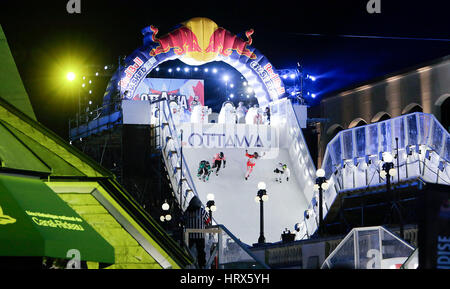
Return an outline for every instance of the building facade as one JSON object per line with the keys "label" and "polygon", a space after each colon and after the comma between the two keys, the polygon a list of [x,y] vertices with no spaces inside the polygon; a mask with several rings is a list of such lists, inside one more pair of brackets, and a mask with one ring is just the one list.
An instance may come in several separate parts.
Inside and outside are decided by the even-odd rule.
{"label": "building facade", "polygon": [[429,63],[418,66],[399,73],[395,73],[344,91],[322,100],[320,104],[320,115],[329,121],[321,124],[319,140],[318,167],[321,165],[327,144],[334,138],[339,131],[350,128],[377,122],[414,112],[432,113],[448,131],[450,127],[450,55]]}

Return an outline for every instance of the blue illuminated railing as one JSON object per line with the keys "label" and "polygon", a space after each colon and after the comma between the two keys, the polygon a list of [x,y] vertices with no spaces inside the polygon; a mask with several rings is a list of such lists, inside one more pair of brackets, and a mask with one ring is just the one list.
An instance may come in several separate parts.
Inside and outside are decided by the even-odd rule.
{"label": "blue illuminated railing", "polygon": [[[314,209],[314,204],[313,200],[314,196],[313,186],[315,183],[315,175],[316,169],[308,148],[300,126],[300,123],[294,110],[293,105],[289,99],[285,98],[271,102],[270,107],[272,114],[271,125],[278,125],[280,130],[286,130],[285,134],[287,138],[283,142],[287,149],[292,163],[291,173],[295,174],[300,188],[299,193],[303,194],[307,203],[298,207],[298,210],[305,211]],[[300,234],[307,236],[311,235],[317,229],[317,221],[313,218],[305,219],[298,221],[301,222],[303,230]]]}
{"label": "blue illuminated railing", "polygon": [[270,107],[272,115],[272,125],[277,125],[280,130],[285,130],[286,134],[286,138],[283,144],[287,149],[293,166],[291,169],[292,173],[296,175],[303,194],[307,200],[311,200],[312,194],[313,181],[315,180],[315,166],[305,141],[297,116],[294,111],[293,105],[289,99],[283,98],[270,103]]}
{"label": "blue illuminated railing", "polygon": [[[172,173],[168,175],[172,178],[171,179],[173,188],[177,190],[174,194],[178,194],[178,201],[180,198],[180,193],[179,184],[183,184],[180,181],[180,175],[175,168],[179,167],[182,161],[182,174],[187,183],[184,188],[183,204],[180,204],[183,210],[187,208],[190,200],[194,195],[198,197],[198,194],[187,163],[184,157],[181,153],[181,135],[178,131],[171,112],[167,101],[162,101],[160,104],[160,115],[163,119],[160,119],[161,131],[160,135],[162,136],[161,143],[161,147],[163,150],[169,148],[168,154],[163,154],[167,168],[172,169]],[[176,151],[175,158],[173,153],[171,155],[170,151]],[[168,133],[166,133],[166,126],[168,129]],[[192,194],[188,193],[192,190]]]}
{"label": "blue illuminated railing", "polygon": [[[450,135],[442,126],[432,114],[420,113],[416,112],[373,124],[353,128],[341,131],[331,140],[327,146],[322,167],[330,187],[324,191],[324,217],[339,193],[343,191],[374,186],[386,183],[385,175],[381,174],[383,162],[383,154],[389,152],[393,157],[395,173],[391,178],[391,183],[411,180],[419,177],[428,182],[450,185]],[[318,215],[318,207],[310,203],[311,213]],[[307,230],[311,234],[316,230]]]}

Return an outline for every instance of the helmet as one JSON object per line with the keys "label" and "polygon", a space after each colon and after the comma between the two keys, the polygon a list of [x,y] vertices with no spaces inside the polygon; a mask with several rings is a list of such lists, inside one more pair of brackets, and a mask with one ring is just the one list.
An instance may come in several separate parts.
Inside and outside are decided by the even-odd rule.
{"label": "helmet", "polygon": [[258,157],[260,155],[256,152],[255,151],[253,155],[256,157]]}
{"label": "helmet", "polygon": [[224,157],[224,153],[222,152],[220,152],[219,155],[222,159]]}
{"label": "helmet", "polygon": [[287,167],[286,163],[285,165],[284,163],[282,166],[283,169],[286,169]]}

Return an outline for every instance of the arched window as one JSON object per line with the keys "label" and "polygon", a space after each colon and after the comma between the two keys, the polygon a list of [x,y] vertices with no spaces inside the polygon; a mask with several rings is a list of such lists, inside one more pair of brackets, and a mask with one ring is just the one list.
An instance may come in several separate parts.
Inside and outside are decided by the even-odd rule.
{"label": "arched window", "polygon": [[445,129],[450,132],[450,94],[446,92],[446,94],[441,95],[435,103],[436,106],[440,106],[440,122]]}
{"label": "arched window", "polygon": [[404,108],[402,112],[402,115],[417,112],[423,112],[423,110],[422,106],[416,103],[411,103]]}
{"label": "arched window", "polygon": [[367,123],[364,119],[360,118],[358,118],[354,119],[349,125],[348,128],[352,128],[361,126],[366,125],[367,125]]}
{"label": "arched window", "polygon": [[440,121],[444,128],[448,130],[450,133],[450,95],[441,105],[441,117]]}
{"label": "arched window", "polygon": [[390,114],[389,114],[386,112],[380,112],[378,113],[372,118],[371,123],[374,123],[383,121],[387,120],[391,118]]}
{"label": "arched window", "polygon": [[327,135],[330,140],[334,138],[340,131],[344,130],[344,129],[341,125],[337,124],[333,124],[333,125],[329,127],[327,131]]}

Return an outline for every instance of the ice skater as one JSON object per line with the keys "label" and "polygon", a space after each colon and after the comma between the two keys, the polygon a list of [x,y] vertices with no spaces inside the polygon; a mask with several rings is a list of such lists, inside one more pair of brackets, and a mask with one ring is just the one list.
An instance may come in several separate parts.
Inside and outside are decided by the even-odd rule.
{"label": "ice skater", "polygon": [[[246,157],[248,157],[247,164],[247,170],[245,176],[245,180],[248,180],[248,178],[253,170],[254,167],[256,163],[256,159],[260,158],[259,154],[256,152],[255,151],[252,155],[248,154],[248,150],[246,150]],[[266,155],[265,154],[264,152],[262,156]]]}
{"label": "ice skater", "polygon": [[274,172],[276,175],[276,182],[282,183],[283,173],[286,177],[286,181],[289,181],[290,174],[290,170],[287,166],[286,164],[280,163],[279,162],[279,166],[274,170]]}
{"label": "ice skater", "polygon": [[222,163],[223,161],[223,168],[225,168],[226,164],[226,160],[225,156],[223,152],[222,152],[215,154],[215,155],[213,159],[213,169],[216,168],[216,176],[218,176],[218,173],[220,169]]}
{"label": "ice skater", "polygon": [[275,182],[280,182],[281,184],[282,174],[284,173],[283,170],[277,167],[278,168],[275,168],[274,172],[276,175]]}
{"label": "ice skater", "polygon": [[199,163],[199,167],[198,171],[197,176],[199,179],[199,180],[203,180],[205,182],[209,180],[209,176],[211,173],[211,167],[209,162],[205,160],[203,160]]}

